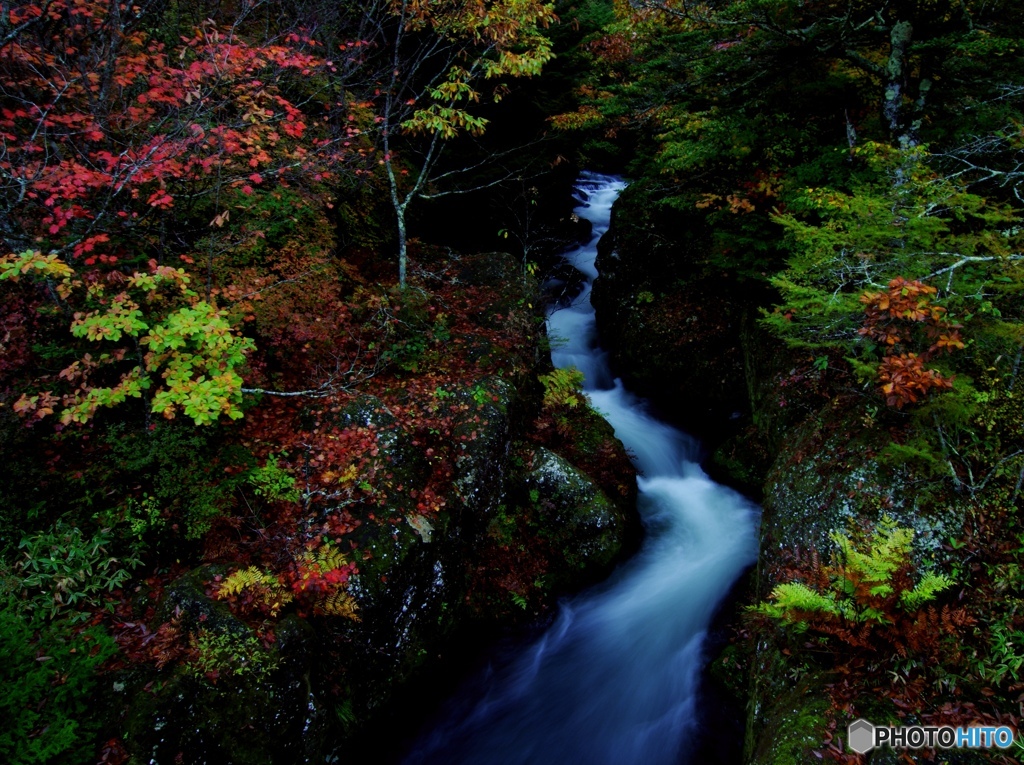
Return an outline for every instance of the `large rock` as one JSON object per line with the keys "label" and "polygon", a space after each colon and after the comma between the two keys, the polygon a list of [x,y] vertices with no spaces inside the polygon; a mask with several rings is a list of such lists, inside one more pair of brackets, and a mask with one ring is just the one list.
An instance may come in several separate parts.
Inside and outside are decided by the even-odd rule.
{"label": "large rock", "polygon": [[699,217],[668,211],[653,202],[644,182],[627,187],[615,205],[609,232],[601,239],[596,266],[600,274],[591,293],[603,346],[609,350],[614,371],[635,392],[655,403],[659,410],[688,431],[706,440],[717,440],[728,433],[737,413],[747,411],[747,393],[741,342],[744,287],[707,263],[707,236]]}
{"label": "large rock", "polygon": [[192,647],[193,654],[170,675],[154,681],[147,675],[135,675],[115,684],[114,689],[129,696],[127,716],[123,724],[124,741],[141,761],[156,763],[232,763],[236,765],[281,765],[318,760],[327,735],[326,706],[313,690],[310,677],[314,664],[316,634],[308,623],[292,614],[285,617],[274,626],[275,643],[269,648],[252,629],[230,613],[225,604],[206,596],[206,583],[228,567],[216,566],[197,569],[176,580],[167,590],[157,621],[170,621]]}
{"label": "large rock", "polygon": [[[416,503],[405,498],[422,487],[416,471],[394,473],[392,483],[403,487],[389,495],[389,506],[400,509],[401,521],[394,524],[365,524],[356,535],[364,557],[350,590],[358,603],[362,621],[333,624],[334,640],[346,644],[342,656],[349,698],[358,717],[370,716],[430,656],[435,657],[449,635],[459,626],[467,591],[466,568],[473,555],[474,540],[504,498],[509,467],[510,426],[508,412],[514,405],[515,389],[499,377],[485,378],[471,388],[451,392],[453,401],[467,405],[451,433],[457,453],[451,492],[443,512],[426,517],[407,510]],[[413,436],[399,433],[386,453],[401,452]]]}
{"label": "large rock", "polygon": [[[783,581],[772,579],[770,573],[784,568],[791,550],[816,551],[826,562],[837,547],[829,535],[858,526],[875,526],[885,515],[914,530],[912,554],[917,570],[929,570],[947,558],[943,543],[963,526],[963,511],[952,497],[945,503],[923,495],[908,468],[885,465],[877,456],[890,440],[888,433],[863,423],[863,415],[840,400],[833,400],[799,424],[790,425],[765,484],[760,555],[760,579],[753,587],[762,598]],[[751,648],[751,694],[748,710],[748,756],[753,765],[769,765],[810,762],[815,749],[820,751],[826,734],[827,684],[838,680],[826,665],[817,665],[814,654],[798,654],[799,669],[766,640]],[[858,715],[879,723],[893,720],[894,708],[867,696],[854,701]],[[874,754],[871,761],[894,762],[885,751]],[[800,682],[791,682],[794,671]]]}
{"label": "large rock", "polygon": [[541,510],[540,515],[544,533],[562,557],[563,570],[558,576],[563,579],[579,578],[583,574],[587,579],[605,574],[618,558],[629,533],[629,519],[620,507],[610,500],[590,478],[557,454],[542,447],[536,451],[532,470],[525,476],[525,484]]}
{"label": "large rock", "polygon": [[835,546],[829,536],[832,531],[846,531],[852,523],[876,523],[884,516],[892,516],[899,525],[913,528],[915,552],[922,564],[931,565],[942,553],[942,544],[952,535],[958,534],[964,520],[953,504],[937,503],[924,497],[907,468],[883,464],[877,457],[889,441],[888,433],[862,425],[861,416],[838,403],[829,403],[799,427],[794,427],[768,474],[765,489],[761,553],[765,564],[777,563],[780,550],[787,548],[815,549],[825,557]]}

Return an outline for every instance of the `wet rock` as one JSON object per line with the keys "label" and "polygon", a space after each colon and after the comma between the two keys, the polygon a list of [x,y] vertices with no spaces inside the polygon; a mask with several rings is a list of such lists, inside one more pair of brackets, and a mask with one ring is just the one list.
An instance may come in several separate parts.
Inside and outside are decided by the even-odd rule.
{"label": "wet rock", "polygon": [[545,536],[552,541],[552,547],[561,553],[566,570],[560,577],[568,577],[570,572],[586,573],[595,578],[607,572],[618,558],[627,537],[629,524],[625,513],[586,475],[556,453],[542,447],[536,451],[532,469],[525,477],[525,484],[541,510],[540,517]]}
{"label": "wet rock", "polygon": [[[427,517],[406,510],[399,497],[420,486],[413,475],[400,473],[404,491],[390,496],[388,506],[396,510],[394,523],[365,524],[357,538],[365,556],[351,590],[359,604],[362,622],[332,625],[333,639],[345,643],[344,670],[355,714],[362,717],[371,715],[430,656],[435,656],[446,637],[459,625],[467,590],[465,570],[473,555],[474,539],[503,499],[506,489],[510,435],[509,411],[515,407],[515,388],[501,377],[485,377],[471,387],[450,391],[450,400],[460,412],[451,432],[457,447],[451,492],[443,512]],[[391,448],[401,450],[409,436],[402,435]]]}
{"label": "wet rock", "polygon": [[641,182],[627,188],[616,203],[609,232],[601,239],[596,266],[600,274],[594,285],[592,296],[603,346],[609,349],[613,370],[632,391],[652,401],[666,417],[711,445],[732,433],[734,412],[747,410],[747,393],[741,339],[741,322],[745,297],[743,286],[709,264],[707,235],[698,216],[691,219],[674,210],[668,213],[652,199],[653,192]]}
{"label": "wet rock", "polygon": [[230,763],[238,765],[280,765],[321,760],[328,727],[323,705],[311,687],[310,676],[314,660],[316,635],[309,624],[295,615],[286,616],[275,627],[275,642],[269,647],[222,603],[205,596],[206,582],[227,567],[204,566],[183,576],[169,587],[160,612],[189,637],[192,654],[168,677],[143,684],[144,677],[137,679],[123,727],[125,744],[143,761],[157,763]]}

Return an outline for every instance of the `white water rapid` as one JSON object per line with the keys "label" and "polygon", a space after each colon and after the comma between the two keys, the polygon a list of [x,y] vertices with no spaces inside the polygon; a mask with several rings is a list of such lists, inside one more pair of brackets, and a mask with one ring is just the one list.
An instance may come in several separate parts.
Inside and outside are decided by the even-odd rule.
{"label": "white water rapid", "polygon": [[547,324],[555,349],[551,359],[557,367],[575,366],[585,373],[585,392],[632,454],[639,472],[640,508],[647,534],[641,550],[606,582],[564,603],[553,626],[517,657],[480,680],[471,701],[454,705],[451,716],[417,744],[405,762],[486,765],[671,765],[688,762],[700,705],[698,690],[704,636],[716,607],[739,575],[756,558],[758,510],[742,496],[709,480],[695,461],[697,446],[693,439],[646,414],[644,404],[613,380],[603,354],[597,346],[595,315],[590,299],[598,239],[608,229],[612,204],[625,185],[620,179],[585,173],[576,186],[583,202],[576,213],[594,224],[591,242],[563,256],[588,278],[585,287],[572,304],[554,309]]}

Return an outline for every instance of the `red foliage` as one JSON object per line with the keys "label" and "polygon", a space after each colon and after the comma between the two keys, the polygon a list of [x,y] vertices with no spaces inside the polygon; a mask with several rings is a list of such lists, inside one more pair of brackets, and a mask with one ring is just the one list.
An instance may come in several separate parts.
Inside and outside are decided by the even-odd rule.
{"label": "red foliage", "polygon": [[113,738],[108,740],[101,748],[98,765],[123,765],[131,760],[129,753],[120,739]]}
{"label": "red foliage", "polygon": [[[121,309],[141,317],[130,332],[150,330],[175,310],[203,299],[225,315],[235,333],[243,324],[273,356],[299,356],[290,380],[263,357],[253,367],[273,375],[268,387],[327,377],[343,369],[359,343],[338,343],[349,320],[333,262],[334,231],[323,210],[331,206],[328,183],[344,173],[360,173],[373,149],[362,137],[362,124],[372,118],[364,106],[338,103],[326,88],[336,65],[320,56],[316,41],[296,32],[256,44],[243,38],[244,23],[221,29],[210,19],[166,45],[147,32],[159,21],[159,11],[132,9],[110,0],[53,0],[44,4],[17,4],[7,12],[10,32],[0,44],[0,199],[0,260],[13,253],[42,252],[59,261],[62,283],[49,285],[27,273],[6,272],[5,279],[36,282],[36,298],[58,307],[65,322],[40,343],[72,347],[78,361],[57,378],[37,365],[19,413],[37,418],[53,412],[60,401],[81,403],[94,388],[118,390],[104,405],[114,405],[135,374],[145,380],[127,396],[154,398],[149,356],[120,348],[112,355],[98,352],[96,343],[119,342],[121,330],[67,337],[67,321]],[[25,349],[39,341],[23,314],[32,307],[5,297],[0,333],[5,352],[0,374],[25,365]],[[275,203],[287,188],[316,219],[302,222],[289,241],[260,246],[265,219],[296,208],[295,199]],[[132,273],[157,275],[175,273],[174,289],[152,289]],[[91,409],[65,416],[65,421],[91,417]],[[8,316],[22,328],[10,330]]]}
{"label": "red foliage", "polygon": [[4,387],[8,376],[21,370],[28,364],[32,356],[31,348],[36,321],[36,310],[39,300],[24,290],[12,291],[0,303],[0,391]]}
{"label": "red foliage", "polygon": [[[930,302],[938,290],[919,281],[908,281],[900,276],[890,282],[887,292],[864,293],[859,300],[865,305],[865,320],[859,334],[870,338],[887,349],[879,368],[880,389],[889,406],[900,408],[909,403],[915,403],[931,389],[943,390],[952,388],[952,380],[925,366],[927,361],[942,351],[950,352],[965,347],[959,332],[962,326],[944,319],[947,310]],[[931,341],[928,349],[920,353],[904,352],[898,354],[896,348],[908,344],[915,327],[922,327],[926,338]]]}
{"label": "red foliage", "polygon": [[633,55],[633,40],[626,33],[611,33],[602,36],[585,45],[586,49],[602,60],[610,64],[622,64],[630,61]]}
{"label": "red foliage", "polygon": [[[67,251],[87,264],[114,263],[123,255],[135,251],[142,232],[183,198],[221,186],[244,192],[254,177],[326,176],[341,158],[340,144],[307,131],[316,118],[280,94],[280,85],[287,77],[302,78],[333,66],[307,51],[314,43],[292,35],[285,44],[250,45],[231,32],[206,23],[172,52],[133,25],[112,0],[53,0],[43,9],[29,4],[10,12],[11,24],[26,26],[0,49],[5,65],[0,80],[4,93],[0,133],[9,146],[0,167],[10,179],[5,192],[8,211],[23,232],[47,250]],[[51,23],[60,25],[60,35],[53,35]]]}
{"label": "red foliage", "polygon": [[144,622],[119,622],[114,625],[115,638],[129,663],[152,663],[159,669],[176,662],[181,658],[186,650],[184,636],[178,626],[172,622],[159,625],[155,630],[151,630]]}

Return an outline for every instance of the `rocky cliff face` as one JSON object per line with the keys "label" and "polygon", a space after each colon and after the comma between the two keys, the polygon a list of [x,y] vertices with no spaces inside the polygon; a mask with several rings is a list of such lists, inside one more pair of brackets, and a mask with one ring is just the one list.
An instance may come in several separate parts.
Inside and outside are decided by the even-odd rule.
{"label": "rocky cliff face", "polygon": [[650,206],[648,189],[635,185],[624,190],[614,209],[611,229],[602,240],[596,265],[600,275],[595,283],[592,298],[603,343],[610,349],[613,369],[634,392],[654,402],[661,411],[686,430],[706,441],[717,441],[732,429],[737,418],[749,410],[740,340],[743,312],[742,291],[706,262],[704,237],[694,220],[692,230],[683,216],[670,223],[671,216]]}
{"label": "rocky cliff face", "polygon": [[[460,657],[450,655],[472,635],[483,641],[505,628],[539,618],[561,596],[604,577],[640,537],[633,468],[607,424],[591,411],[543,412],[538,375],[548,370],[533,318],[516,343],[496,342],[488,332],[497,322],[507,334],[509,314],[535,300],[510,256],[494,254],[463,260],[456,279],[475,290],[474,330],[452,335],[478,372],[418,393],[410,382],[406,398],[429,395],[423,406],[446,406],[446,432],[426,435],[444,441],[446,488],[433,513],[409,512],[432,486],[442,447],[424,451],[422,429],[402,418],[380,396],[362,395],[318,423],[329,438],[359,427],[375,433],[369,459],[386,495],[349,535],[357,568],[347,588],[356,618],[284,610],[270,622],[243,618],[216,596],[217,582],[241,566],[228,563],[189,571],[165,591],[156,621],[201,641],[208,660],[238,669],[213,675],[194,670],[131,675],[116,688],[126,704],[125,741],[140,761],[174,762],[295,763],[317,760],[333,749],[343,762],[358,748],[373,750],[371,730],[396,709],[409,682],[439,666],[458,666]],[[324,523],[353,507],[325,505],[319,513]],[[398,739],[415,721],[396,721]],[[572,461],[598,468],[593,478]],[[377,741],[381,752],[391,748],[394,741]],[[405,401],[403,412],[415,409],[415,402]]]}

